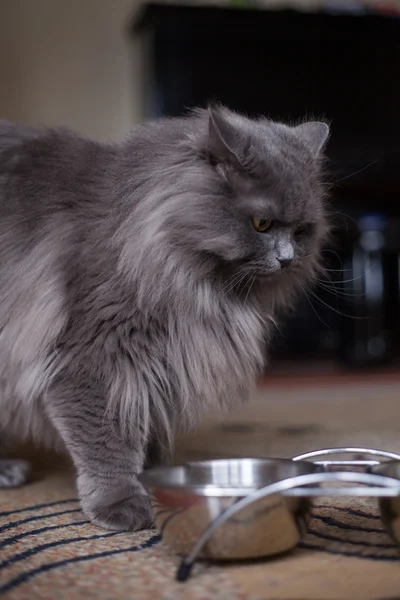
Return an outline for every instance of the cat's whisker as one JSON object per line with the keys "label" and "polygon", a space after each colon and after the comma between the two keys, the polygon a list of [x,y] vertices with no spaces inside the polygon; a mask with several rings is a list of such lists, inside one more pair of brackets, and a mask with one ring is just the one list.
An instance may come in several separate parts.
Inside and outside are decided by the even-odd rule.
{"label": "cat's whisker", "polygon": [[306,298],[311,308],[318,319],[322,324],[328,328],[330,328],[328,324],[323,320],[316,310],[308,295],[307,291],[307,287],[305,286],[304,290],[305,294],[305,298]]}
{"label": "cat's whisker", "polygon": [[[352,283],[352,282],[361,280],[365,278],[365,274],[364,273],[356,277],[350,279],[342,280],[338,282],[335,283],[337,284],[341,284]],[[371,272],[372,268],[370,268],[366,270],[366,274],[367,273]]]}
{"label": "cat's whisker", "polygon": [[338,258],[341,266],[342,267],[343,262],[341,257],[340,256],[335,250],[331,249],[325,249],[322,253],[322,255],[326,253],[328,253],[332,254]]}
{"label": "cat's whisker", "polygon": [[335,282],[325,273],[321,274],[326,278],[324,279],[316,279],[316,284],[321,287],[332,293],[334,292],[337,295],[345,297],[345,296],[354,297],[361,297],[365,295],[362,293],[357,293],[345,292],[340,286],[339,288],[341,282]]}
{"label": "cat's whisker", "polygon": [[343,181],[355,176],[356,175],[362,172],[378,162],[379,162],[379,159],[376,159],[365,165],[356,171],[350,174],[345,176],[340,179],[335,181],[334,184],[336,184]]}
{"label": "cat's whisker", "polygon": [[327,272],[341,273],[344,272],[352,271],[352,269],[336,269],[324,268],[324,271]]}
{"label": "cat's whisker", "polygon": [[237,291],[238,295],[243,293],[245,290],[248,282],[249,282],[251,275],[247,273],[244,273],[244,275],[240,282],[239,282]]}
{"label": "cat's whisker", "polygon": [[236,287],[240,288],[239,287],[245,278],[246,278],[247,274],[246,272],[238,272],[234,278],[233,276],[233,281],[232,281],[230,286],[228,286],[224,291],[226,296],[229,292],[230,292]]}
{"label": "cat's whisker", "polygon": [[[341,280],[335,282],[335,285],[340,285],[353,282],[365,278],[365,273],[370,273],[370,271],[371,273],[373,268],[371,267],[365,270],[365,272],[358,276],[353,278]],[[322,273],[323,274],[325,274],[327,278],[329,276],[325,273],[330,270],[324,269]],[[353,269],[348,269],[349,272]]]}
{"label": "cat's whisker", "polygon": [[322,276],[316,279],[316,282],[324,285],[327,287],[333,288],[345,293],[344,290],[347,286],[342,285],[343,281],[344,280],[341,280],[337,281],[332,279],[330,275],[326,273],[321,273]]}
{"label": "cat's whisker", "polygon": [[329,309],[338,314],[341,316],[352,319],[357,320],[364,320],[368,318],[366,317],[360,317],[353,315],[349,315],[338,310],[331,306],[325,302],[316,294],[309,288],[305,285],[307,292],[313,296],[317,302],[318,302]]}
{"label": "cat's whisker", "polygon": [[275,327],[281,336],[281,337],[285,338],[285,337],[278,325],[275,319],[270,315],[266,318],[271,322],[272,322]]}
{"label": "cat's whisker", "polygon": [[363,297],[366,295],[362,293],[348,293],[341,290],[336,289],[333,283],[332,282],[332,286],[327,285],[320,281],[316,281],[317,285],[327,292],[338,297],[347,298],[352,298]]}
{"label": "cat's whisker", "polygon": [[250,280],[250,284],[248,288],[247,294],[246,294],[244,302],[246,303],[247,299],[254,284],[256,278],[256,274],[255,276],[254,274]]}
{"label": "cat's whisker", "polygon": [[224,286],[222,292],[223,290],[224,295],[227,295],[238,283],[241,279],[244,273],[240,272],[236,272],[228,278],[227,282]]}

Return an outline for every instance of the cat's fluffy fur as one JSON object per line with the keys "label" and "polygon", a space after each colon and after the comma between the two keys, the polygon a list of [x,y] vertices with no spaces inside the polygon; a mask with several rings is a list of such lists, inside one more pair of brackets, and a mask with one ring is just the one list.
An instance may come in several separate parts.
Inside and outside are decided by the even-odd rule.
{"label": "cat's fluffy fur", "polygon": [[[264,365],[266,341],[277,310],[315,274],[326,225],[320,169],[321,151],[328,134],[328,126],[316,122],[290,127],[262,119],[249,120],[219,106],[177,119],[166,119],[139,127],[120,144],[101,144],[62,130],[31,130],[4,122],[0,126],[0,420],[3,433],[29,436],[51,445],[60,440],[72,456],[78,472],[78,488],[83,509],[93,521],[108,528],[140,528],[150,523],[148,500],[135,477],[145,467],[161,459],[175,432],[192,426],[207,409],[226,408],[245,397]],[[250,219],[272,219],[273,225],[267,233],[256,232]],[[290,269],[280,267],[292,260]]]}

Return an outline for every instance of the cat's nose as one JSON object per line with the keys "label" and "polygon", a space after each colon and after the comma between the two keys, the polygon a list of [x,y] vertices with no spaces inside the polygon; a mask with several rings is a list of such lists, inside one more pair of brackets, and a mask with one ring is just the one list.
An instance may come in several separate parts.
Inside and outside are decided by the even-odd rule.
{"label": "cat's nose", "polygon": [[290,266],[293,261],[293,257],[278,257],[278,260],[282,269],[287,267]]}

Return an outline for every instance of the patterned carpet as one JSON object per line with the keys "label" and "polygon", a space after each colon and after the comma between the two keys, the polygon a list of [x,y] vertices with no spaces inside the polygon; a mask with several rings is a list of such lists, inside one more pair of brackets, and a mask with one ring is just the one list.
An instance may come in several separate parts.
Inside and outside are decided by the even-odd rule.
{"label": "patterned carpet", "polygon": [[[366,500],[318,498],[314,503],[308,535],[295,551],[281,558],[226,566],[202,563],[197,565],[190,580],[183,584],[173,581],[178,560],[166,548],[155,531],[124,533],[102,531],[89,523],[80,510],[76,495],[72,470],[65,466],[50,466],[42,461],[38,467],[33,481],[24,488],[2,492],[0,496],[0,596],[6,600],[53,600],[93,598],[149,600],[154,598],[200,600],[385,600],[400,599],[400,552],[382,526],[376,501]],[[214,422],[178,445],[177,460],[215,456],[266,455],[289,456],[317,447],[349,444],[379,446],[383,449],[400,451],[400,439],[398,435],[400,382],[359,384],[346,382],[333,385],[323,384],[301,389],[272,384],[258,391],[249,407],[219,425]]]}
{"label": "patterned carpet", "polygon": [[[78,500],[74,498],[73,479],[70,475],[61,475],[51,471],[44,481],[34,483],[24,490],[14,492],[13,509],[0,512],[0,593],[6,598],[31,599],[109,598],[155,598],[172,599],[185,597],[201,600],[206,598],[243,600],[251,597],[239,589],[229,578],[223,569],[198,567],[195,571],[193,579],[187,586],[174,582],[174,571],[178,563],[162,544],[156,532],[148,531],[134,534],[103,531],[89,523],[79,508]],[[52,501],[41,502],[46,497]],[[15,501],[20,492],[22,497]]]}

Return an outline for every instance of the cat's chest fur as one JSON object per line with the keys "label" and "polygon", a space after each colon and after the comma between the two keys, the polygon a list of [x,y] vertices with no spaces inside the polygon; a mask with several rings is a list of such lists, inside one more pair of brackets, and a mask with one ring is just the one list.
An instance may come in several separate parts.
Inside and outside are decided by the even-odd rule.
{"label": "cat's chest fur", "polygon": [[140,422],[145,431],[154,427],[165,430],[168,435],[192,427],[205,411],[226,409],[245,398],[262,368],[265,359],[266,327],[259,313],[251,305],[245,306],[235,302],[220,304],[207,313],[179,310],[175,307],[165,308],[161,316],[144,320],[137,314],[113,331],[114,343],[109,344],[108,366],[111,376],[109,407],[121,416],[121,407],[127,423],[133,420]]}
{"label": "cat's chest fur", "polygon": [[[138,431],[138,424],[146,436],[153,431],[164,432],[171,438],[176,431],[187,430],[197,423],[204,413],[211,410],[224,410],[245,399],[248,391],[253,385],[264,364],[267,328],[259,310],[250,302],[242,303],[235,299],[222,298],[212,293],[206,294],[193,291],[184,301],[164,303],[162,308],[149,310],[132,300],[133,293],[126,294],[123,302],[115,294],[113,302],[92,304],[90,294],[78,306],[88,309],[80,311],[67,334],[68,343],[64,350],[63,362],[71,366],[71,357],[76,347],[85,348],[84,366],[90,369],[94,377],[104,382],[108,409],[128,435],[130,430]],[[78,352],[77,359],[82,365],[82,353]],[[99,294],[93,294],[98,300]]]}

